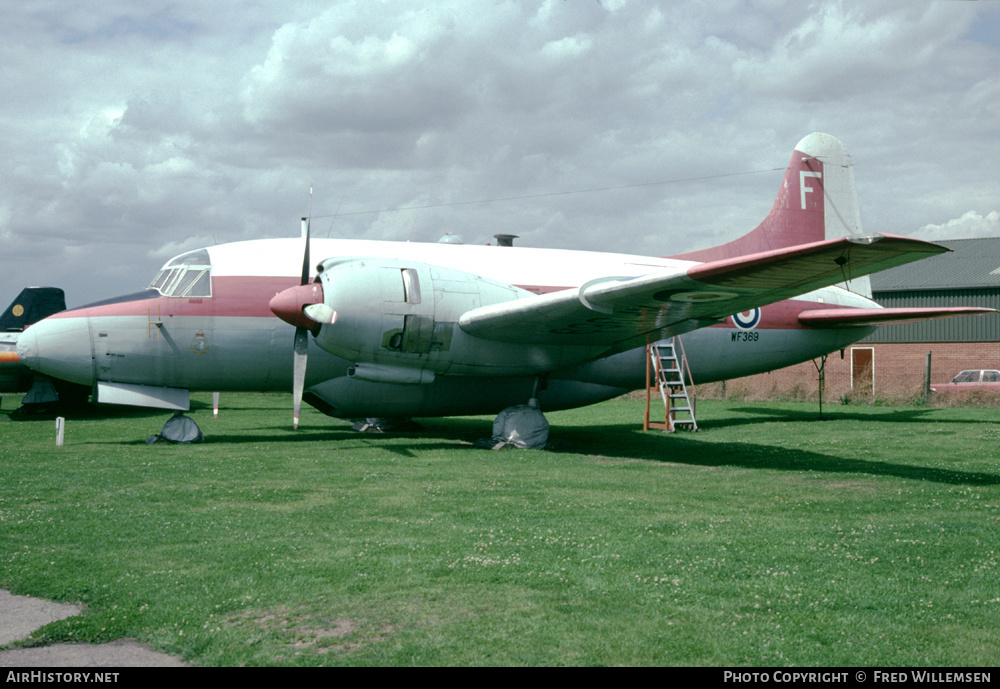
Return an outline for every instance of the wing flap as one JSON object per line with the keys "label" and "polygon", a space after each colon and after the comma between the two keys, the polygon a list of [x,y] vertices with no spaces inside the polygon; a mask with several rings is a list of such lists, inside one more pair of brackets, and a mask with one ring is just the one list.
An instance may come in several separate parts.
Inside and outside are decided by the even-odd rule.
{"label": "wing flap", "polygon": [[949,250],[924,241],[887,235],[835,239],[653,273],[633,278],[610,278],[589,282],[578,288],[472,309],[461,317],[458,324],[466,333],[494,341],[565,345],[604,345],[616,351],[653,339],[680,334],[721,320],[727,316]]}

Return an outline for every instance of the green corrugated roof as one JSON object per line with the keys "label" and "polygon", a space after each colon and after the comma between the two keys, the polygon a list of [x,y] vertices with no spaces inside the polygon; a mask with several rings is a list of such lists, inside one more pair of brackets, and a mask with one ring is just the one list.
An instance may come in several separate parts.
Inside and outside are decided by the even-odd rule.
{"label": "green corrugated roof", "polygon": [[904,290],[1000,287],[1000,238],[982,238],[978,239],[945,240],[935,242],[952,249],[952,251],[874,274],[870,278],[873,292],[882,292]]}

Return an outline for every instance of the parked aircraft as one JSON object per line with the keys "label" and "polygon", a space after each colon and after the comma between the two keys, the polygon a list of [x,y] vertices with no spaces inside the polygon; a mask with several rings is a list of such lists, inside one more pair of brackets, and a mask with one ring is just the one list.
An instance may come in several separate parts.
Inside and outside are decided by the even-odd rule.
{"label": "parked aircraft", "polygon": [[0,316],[0,393],[13,392],[26,392],[31,386],[35,374],[20,361],[16,353],[16,343],[25,328],[43,318],[66,308],[63,289],[50,287],[28,287],[23,289]]}
{"label": "parked aircraft", "polygon": [[66,309],[63,289],[51,287],[26,287],[0,316],[0,393],[25,393],[20,399],[21,407],[14,412],[12,419],[32,418],[86,403],[90,391],[87,387],[38,374],[21,362],[16,351],[17,343],[25,328],[47,316]]}
{"label": "parked aircraft", "polygon": [[[839,350],[871,333],[878,322],[988,312],[984,309],[884,309],[871,300],[866,274],[946,251],[944,247],[903,237],[861,234],[851,161],[841,142],[825,134],[812,134],[797,144],[771,212],[755,230],[727,245],[667,258],[566,250],[323,239],[266,239],[219,245],[187,253],[168,261],[145,291],[62,312],[33,325],[20,339],[17,350],[22,362],[49,375],[93,387],[95,401],[186,409],[190,391],[293,390],[296,426],[300,399],[335,417],[410,417],[493,413],[535,397],[544,411],[597,403],[645,385],[645,344],[682,333],[695,384],[780,368]],[[315,267],[309,254],[322,258]]]}

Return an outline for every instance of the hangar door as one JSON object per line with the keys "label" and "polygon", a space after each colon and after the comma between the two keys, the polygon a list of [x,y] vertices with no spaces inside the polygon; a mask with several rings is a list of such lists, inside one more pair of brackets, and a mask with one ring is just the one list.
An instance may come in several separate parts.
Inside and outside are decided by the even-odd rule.
{"label": "hangar door", "polygon": [[874,348],[864,347],[853,347],[851,351],[851,387],[853,392],[870,395],[874,395]]}

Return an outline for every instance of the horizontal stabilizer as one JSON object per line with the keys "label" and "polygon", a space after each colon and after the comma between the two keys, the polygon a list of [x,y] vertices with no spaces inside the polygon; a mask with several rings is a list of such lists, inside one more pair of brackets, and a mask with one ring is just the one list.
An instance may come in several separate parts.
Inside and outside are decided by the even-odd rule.
{"label": "horizontal stabilizer", "polygon": [[824,329],[909,323],[942,318],[998,313],[995,309],[972,307],[948,307],[946,308],[890,308],[872,309],[850,308],[835,308],[805,311],[799,314],[799,322],[805,326]]}

